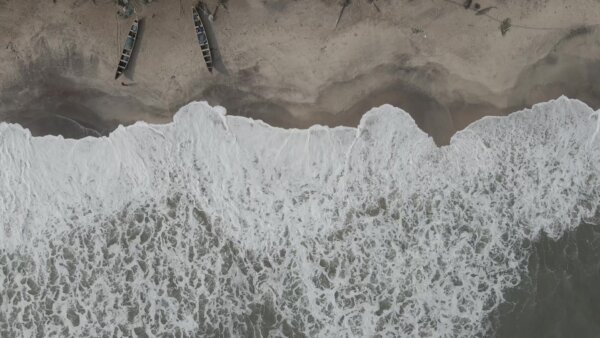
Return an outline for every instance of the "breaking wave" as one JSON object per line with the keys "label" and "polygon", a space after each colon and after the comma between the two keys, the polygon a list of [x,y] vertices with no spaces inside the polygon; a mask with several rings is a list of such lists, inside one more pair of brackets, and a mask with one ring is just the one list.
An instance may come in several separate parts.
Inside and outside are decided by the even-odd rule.
{"label": "breaking wave", "polygon": [[486,117],[454,136],[449,146],[437,147],[403,110],[386,105],[366,113],[358,128],[329,128],[316,126],[306,130],[284,130],[242,117],[225,116],[224,109],[194,102],[181,109],[169,125],[142,124],[119,128],[108,137],[73,140],[50,136],[34,137],[18,125],[0,124],[0,336],[269,336],[472,336],[492,333],[489,315],[503,300],[503,293],[519,283],[533,242],[542,231],[554,238],[581,222],[598,216],[600,167],[599,115],[579,101],[562,98],[501,118]]}

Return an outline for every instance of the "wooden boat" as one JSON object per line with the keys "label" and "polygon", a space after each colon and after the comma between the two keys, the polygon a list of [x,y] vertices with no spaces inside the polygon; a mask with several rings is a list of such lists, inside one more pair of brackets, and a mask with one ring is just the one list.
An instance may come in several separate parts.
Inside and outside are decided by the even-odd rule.
{"label": "wooden boat", "polygon": [[208,70],[212,73],[213,65],[213,61],[209,43],[207,35],[200,15],[195,7],[193,7],[193,18],[197,36],[200,45],[204,60],[207,66]]}
{"label": "wooden boat", "polygon": [[116,79],[123,74],[127,67],[129,63],[135,44],[139,26],[138,25],[138,20],[136,19],[131,27],[124,45],[116,73],[115,78]]}

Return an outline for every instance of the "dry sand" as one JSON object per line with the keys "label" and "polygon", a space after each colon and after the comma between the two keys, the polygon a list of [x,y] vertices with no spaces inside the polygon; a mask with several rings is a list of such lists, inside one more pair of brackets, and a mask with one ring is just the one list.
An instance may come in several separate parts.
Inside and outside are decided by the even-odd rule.
{"label": "dry sand", "polygon": [[[217,68],[211,75],[202,60],[191,18],[192,1],[158,0],[147,6],[136,0],[137,16],[143,20],[134,60],[125,77],[115,81],[114,74],[125,36],[133,19],[118,19],[113,0],[78,0],[34,1],[0,0],[0,120],[22,123],[36,134],[62,134],[67,137],[106,134],[120,123],[127,124],[140,120],[166,123],[181,105],[193,100],[206,100],[226,107],[229,113],[261,119],[276,126],[305,128],[313,124],[356,126],[363,112],[374,106],[390,103],[409,111],[422,128],[431,134],[439,144],[447,143],[452,134],[482,116],[504,114],[563,94],[583,100],[595,108],[600,108],[600,60],[599,2],[592,0],[478,0],[482,7],[497,6],[485,16],[463,8],[462,1],[438,0],[374,0],[381,12],[365,0],[353,0],[335,30],[335,22],[341,7],[339,1],[229,0],[228,11],[221,9],[211,25]],[[498,20],[511,17],[513,26],[504,37],[500,34]],[[216,6],[216,0],[206,1],[211,9]],[[123,80],[131,86],[121,86]]]}

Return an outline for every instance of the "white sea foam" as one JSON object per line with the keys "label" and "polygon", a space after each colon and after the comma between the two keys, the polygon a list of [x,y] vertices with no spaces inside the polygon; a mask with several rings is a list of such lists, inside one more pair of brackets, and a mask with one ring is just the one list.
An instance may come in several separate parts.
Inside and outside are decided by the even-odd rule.
{"label": "white sea foam", "polygon": [[58,136],[34,137],[18,125],[0,124],[0,336],[145,336],[251,335],[362,336],[471,336],[491,333],[488,316],[503,300],[503,292],[519,283],[531,243],[542,230],[555,238],[584,218],[596,215],[599,202],[600,146],[598,114],[581,102],[562,98],[503,118],[483,118],[455,136],[449,146],[438,148],[404,111],[387,105],[368,111],[357,128],[314,127],[307,130],[282,130],[246,118],[226,116],[223,109],[202,103],[188,104],[166,125],[137,124],[117,129],[109,137],[65,140]]}

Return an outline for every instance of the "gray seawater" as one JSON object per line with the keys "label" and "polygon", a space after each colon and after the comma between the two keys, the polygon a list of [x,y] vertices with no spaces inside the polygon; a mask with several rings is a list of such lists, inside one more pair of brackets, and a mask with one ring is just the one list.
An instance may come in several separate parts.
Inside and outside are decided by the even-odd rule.
{"label": "gray seawater", "polygon": [[[527,274],[523,275],[521,282],[517,287],[506,291],[506,299],[491,315],[494,337],[600,337],[600,226],[584,223],[555,241],[543,235],[538,241],[532,242]],[[161,238],[154,235],[160,232],[162,218],[158,218],[154,229],[143,228],[140,232],[137,227],[144,216],[143,210],[134,216],[138,221],[127,224],[115,222],[102,240],[108,244],[121,245],[122,254],[111,254],[105,251],[101,259],[93,261],[93,265],[86,268],[79,290],[72,289],[75,280],[63,277],[59,278],[55,267],[56,261],[51,258],[47,268],[50,275],[48,283],[40,285],[30,278],[19,280],[18,276],[26,276],[33,268],[34,263],[26,257],[13,254],[3,250],[0,254],[0,264],[3,280],[0,306],[4,309],[11,306],[5,302],[11,298],[13,304],[32,298],[38,299],[40,303],[25,308],[21,317],[12,312],[0,312],[1,337],[33,336],[38,337],[67,336],[71,334],[61,314],[54,311],[53,304],[60,293],[85,293],[85,289],[97,276],[114,274],[114,278],[132,281],[135,275],[149,269],[145,256],[128,258],[131,239],[138,236],[141,244],[147,243],[147,250],[154,250],[154,245],[163,241],[175,243],[175,239],[166,235]],[[279,326],[281,335],[288,337],[307,337],[300,328],[294,327],[295,323],[284,319],[277,313],[273,303],[267,302],[260,304],[249,304],[248,312],[233,329],[237,336],[252,337],[267,337]],[[178,284],[173,270],[169,269],[165,260],[155,257],[151,262],[151,268],[159,272],[154,276],[157,283],[162,280],[166,281],[165,294],[198,314],[194,319],[202,322],[201,314],[205,309],[207,299],[185,299],[186,287]],[[233,243],[224,243],[219,251],[226,268],[236,264],[254,270],[268,269],[273,265],[269,261],[257,259],[244,263]],[[127,286],[122,286],[125,290],[123,299],[115,302],[115,310],[119,309],[130,324],[134,324],[134,319],[140,312],[139,302],[131,296]],[[199,334],[186,334],[177,328],[170,333],[163,333],[163,337],[207,336],[213,337],[234,336],[222,325],[213,325],[205,322]],[[132,330],[125,324],[102,337],[151,337],[158,326],[134,326]],[[65,258],[65,268],[73,272],[80,267],[81,260],[74,255],[82,254],[76,247],[53,247],[50,255]],[[71,325],[77,326],[82,322],[85,310],[76,305],[64,314]],[[217,249],[218,239],[210,235],[210,226],[204,229],[209,235],[203,248],[207,251]],[[195,276],[211,283],[217,283],[215,275]],[[91,248],[98,239],[87,238],[80,243]],[[138,265],[128,269],[122,265],[137,259]],[[46,330],[48,322],[55,324],[63,329]],[[204,224],[208,225],[205,215],[195,212]],[[194,255],[204,255],[190,250],[187,258],[192,260]],[[110,269],[106,269],[118,259],[124,260]],[[156,319],[160,321],[167,312],[160,312]],[[96,336],[89,331],[83,333],[87,336]],[[391,305],[381,304],[382,308]]]}
{"label": "gray seawater", "polygon": [[596,336],[598,312],[598,214],[600,199],[599,115],[581,102],[564,97],[503,118],[484,118],[455,136],[449,146],[438,148],[404,111],[386,105],[367,113],[358,128],[283,130],[243,118],[225,116],[222,109],[195,102],[183,108],[169,125],[138,124],[116,130],[110,137],[67,140],[57,137],[33,137],[17,125],[0,125],[0,336],[12,337],[183,337],[212,336],[225,337],[502,336]]}
{"label": "gray seawater", "polygon": [[556,241],[544,236],[532,243],[528,266],[528,273],[524,275],[520,285],[513,289],[507,291],[505,303],[501,304],[494,315],[495,319],[495,330],[497,337],[600,337],[600,225],[583,223],[574,230],[567,232]]}

